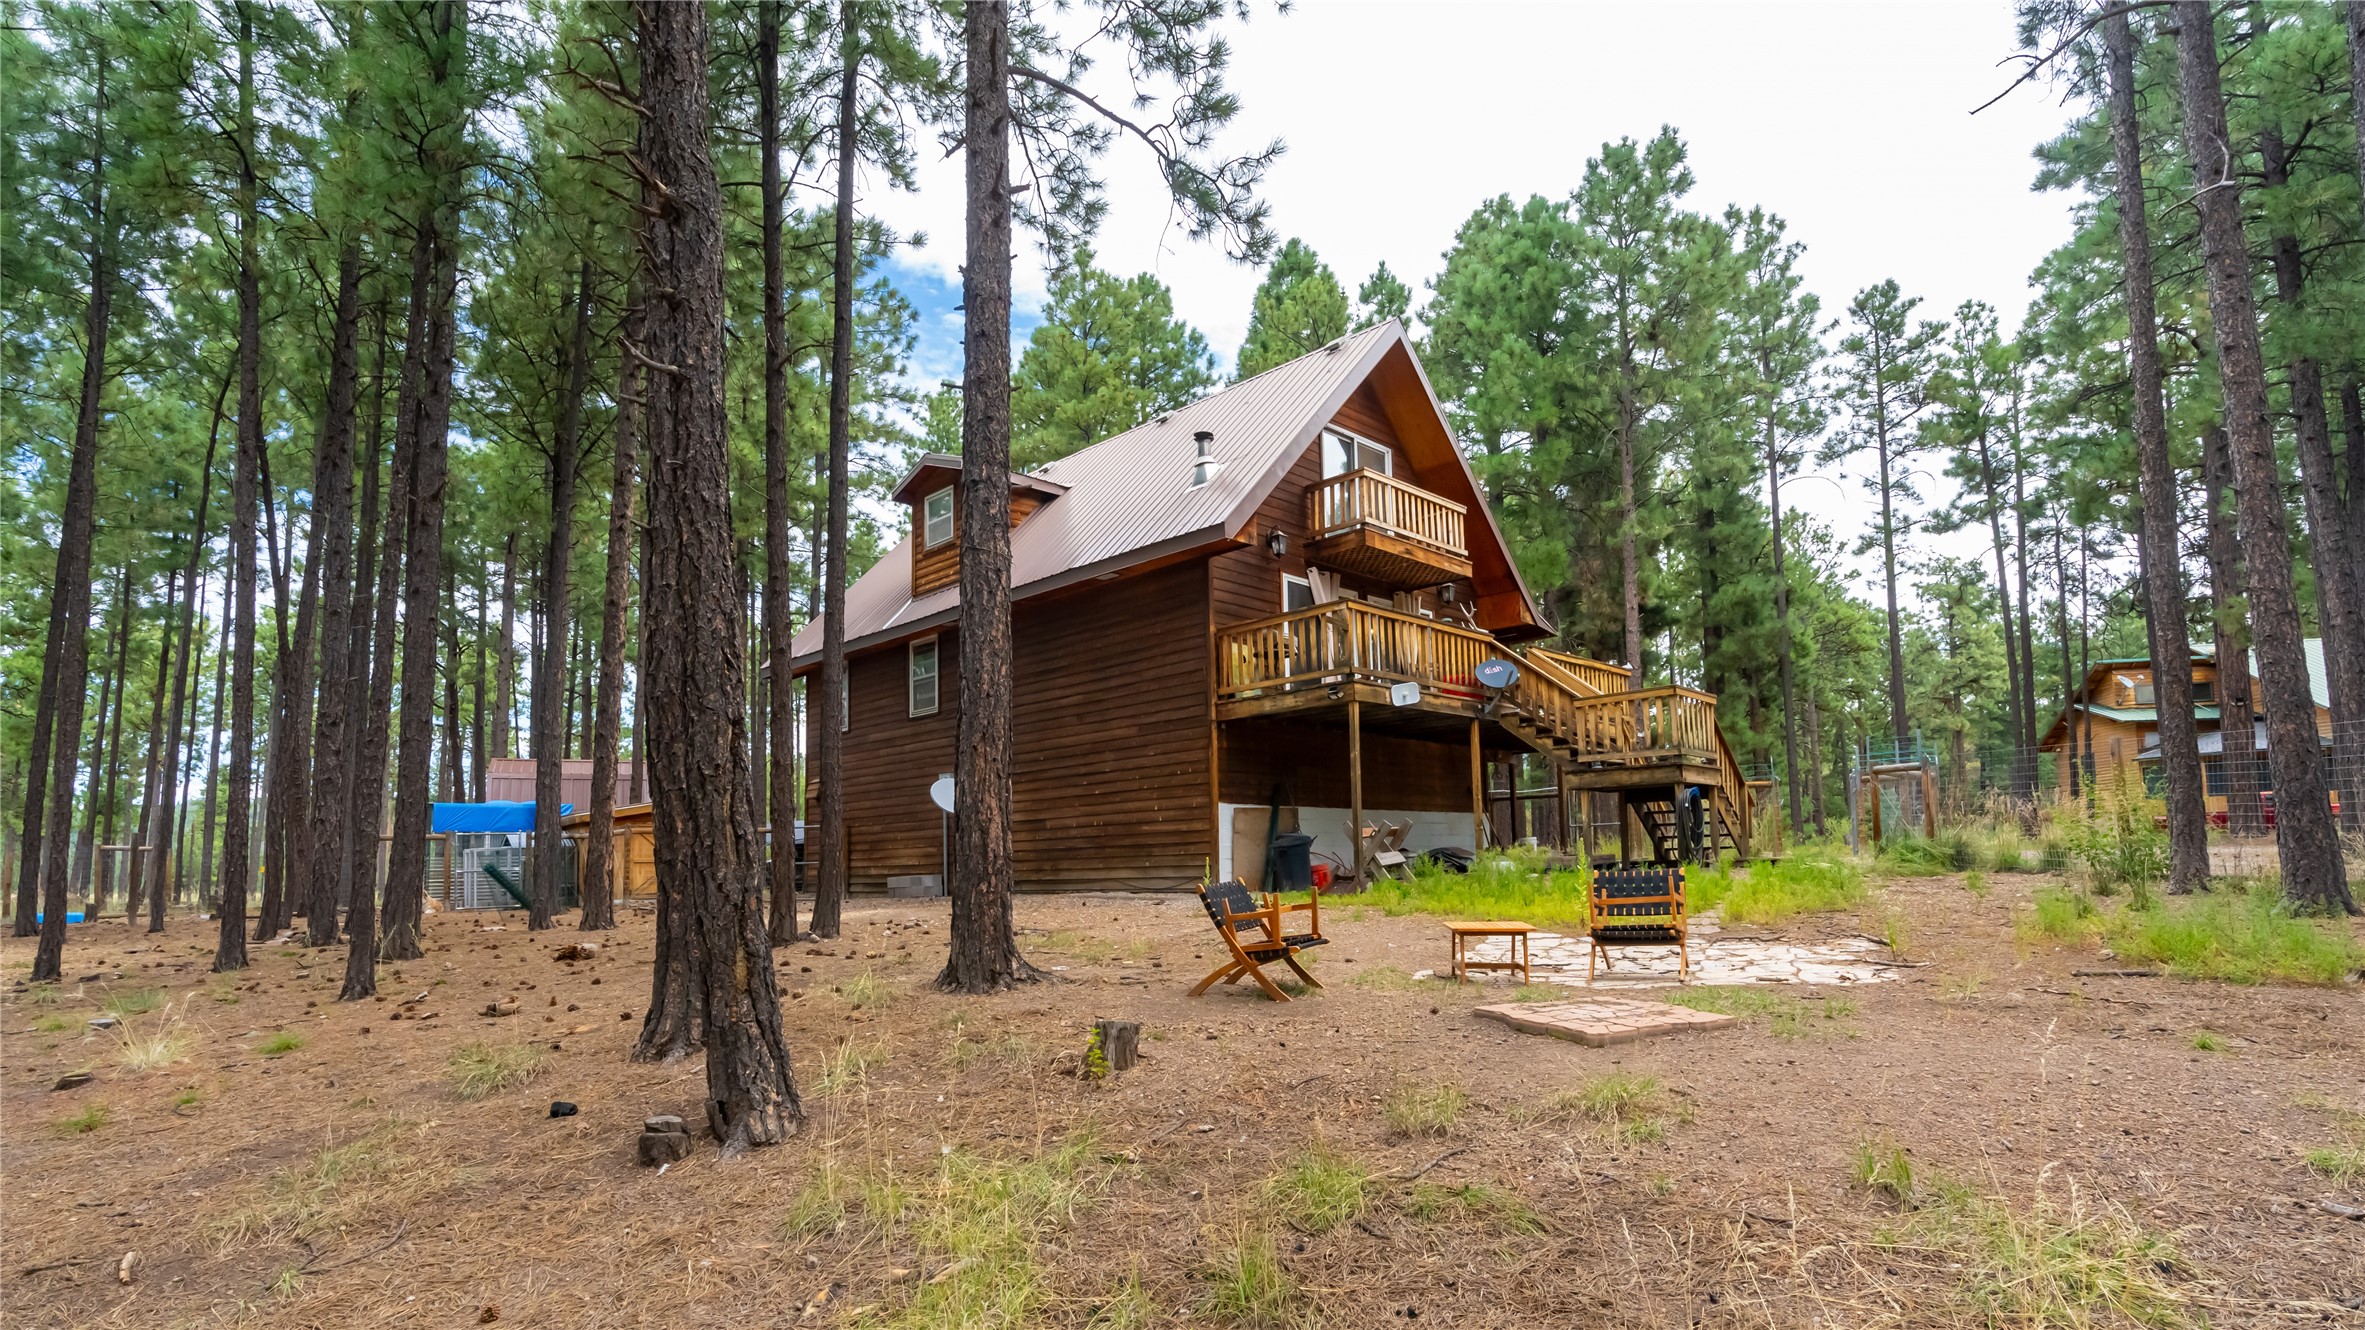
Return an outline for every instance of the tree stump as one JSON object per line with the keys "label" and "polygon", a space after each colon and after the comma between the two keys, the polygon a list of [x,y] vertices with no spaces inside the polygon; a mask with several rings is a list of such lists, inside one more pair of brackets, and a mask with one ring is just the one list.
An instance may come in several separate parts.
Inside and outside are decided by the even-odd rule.
{"label": "tree stump", "polygon": [[1133,1068],[1139,1060],[1138,1048],[1140,1029],[1139,1022],[1102,1019],[1093,1026],[1093,1044],[1097,1049],[1101,1066],[1091,1069],[1096,1072],[1113,1073]]}

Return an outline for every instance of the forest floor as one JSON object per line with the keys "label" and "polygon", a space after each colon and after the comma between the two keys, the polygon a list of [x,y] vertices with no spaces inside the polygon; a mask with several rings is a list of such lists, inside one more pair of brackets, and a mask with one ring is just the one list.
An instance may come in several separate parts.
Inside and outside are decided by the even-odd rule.
{"label": "forest floor", "polygon": [[[661,1172],[634,1163],[640,1120],[662,1112],[701,1122],[702,1064],[627,1061],[648,994],[650,916],[630,911],[587,962],[553,958],[581,933],[527,934],[522,915],[435,915],[424,960],[383,967],[379,1003],[336,1003],[343,952],[259,945],[246,973],[209,975],[211,923],[182,917],[156,939],[109,922],[72,928],[64,986],[28,988],[29,941],[2,945],[0,1319],[13,1326],[1332,1326],[1734,1326],[2365,1325],[2365,1219],[2365,1179],[2309,1166],[2310,1151],[2365,1151],[2365,1003],[2356,989],[2074,975],[2111,962],[2017,928],[2038,876],[1997,875],[1975,896],[1958,876],[1879,882],[1863,912],[1799,917],[1769,931],[1803,942],[1902,927],[1902,977],[1852,989],[1722,989],[1741,1025],[1604,1050],[1514,1033],[1471,1009],[1536,992],[1413,977],[1446,961],[1439,922],[1328,901],[1318,994],[1281,1006],[1236,987],[1184,996],[1221,951],[1193,897],[1020,897],[1022,948],[1059,981],[982,999],[933,992],[945,940],[942,902],[856,901],[841,940],[780,953],[785,1025],[810,1121],[789,1144],[726,1161],[709,1141]],[[1145,1061],[1102,1082],[1071,1073],[1095,1017],[1141,1021]]]}

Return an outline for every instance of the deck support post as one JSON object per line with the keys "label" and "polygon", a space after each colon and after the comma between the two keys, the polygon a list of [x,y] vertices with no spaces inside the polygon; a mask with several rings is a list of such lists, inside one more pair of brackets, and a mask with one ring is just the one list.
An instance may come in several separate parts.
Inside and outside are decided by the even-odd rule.
{"label": "deck support post", "polygon": [[1473,856],[1483,853],[1486,839],[1485,806],[1485,789],[1479,720],[1473,716],[1469,725],[1472,791],[1473,836]]}
{"label": "deck support post", "polygon": [[1350,817],[1349,836],[1355,876],[1359,887],[1366,886],[1363,848],[1364,797],[1361,755],[1360,700],[1350,696],[1347,705],[1348,753],[1350,772]]}

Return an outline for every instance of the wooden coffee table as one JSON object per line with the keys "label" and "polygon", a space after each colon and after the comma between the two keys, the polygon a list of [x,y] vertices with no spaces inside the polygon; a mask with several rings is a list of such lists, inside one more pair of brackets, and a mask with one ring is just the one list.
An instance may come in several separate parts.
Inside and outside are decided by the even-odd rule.
{"label": "wooden coffee table", "polygon": [[[1475,970],[1509,970],[1518,972],[1523,983],[1530,981],[1529,962],[1529,935],[1533,930],[1532,926],[1519,921],[1487,920],[1483,921],[1446,921],[1451,943],[1451,973],[1458,982],[1467,982],[1469,973]],[[1481,962],[1468,959],[1468,947],[1471,940],[1504,937],[1511,939],[1511,960],[1498,962]]]}

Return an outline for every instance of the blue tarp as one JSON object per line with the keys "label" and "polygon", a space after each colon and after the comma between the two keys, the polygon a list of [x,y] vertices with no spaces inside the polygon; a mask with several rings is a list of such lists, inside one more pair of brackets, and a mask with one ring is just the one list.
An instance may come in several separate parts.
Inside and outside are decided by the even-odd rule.
{"label": "blue tarp", "polygon": [[[433,803],[431,832],[435,834],[454,832],[466,834],[531,832],[534,827],[536,805],[534,801],[474,803]],[[572,804],[562,804],[560,811],[562,817],[572,812]]]}

